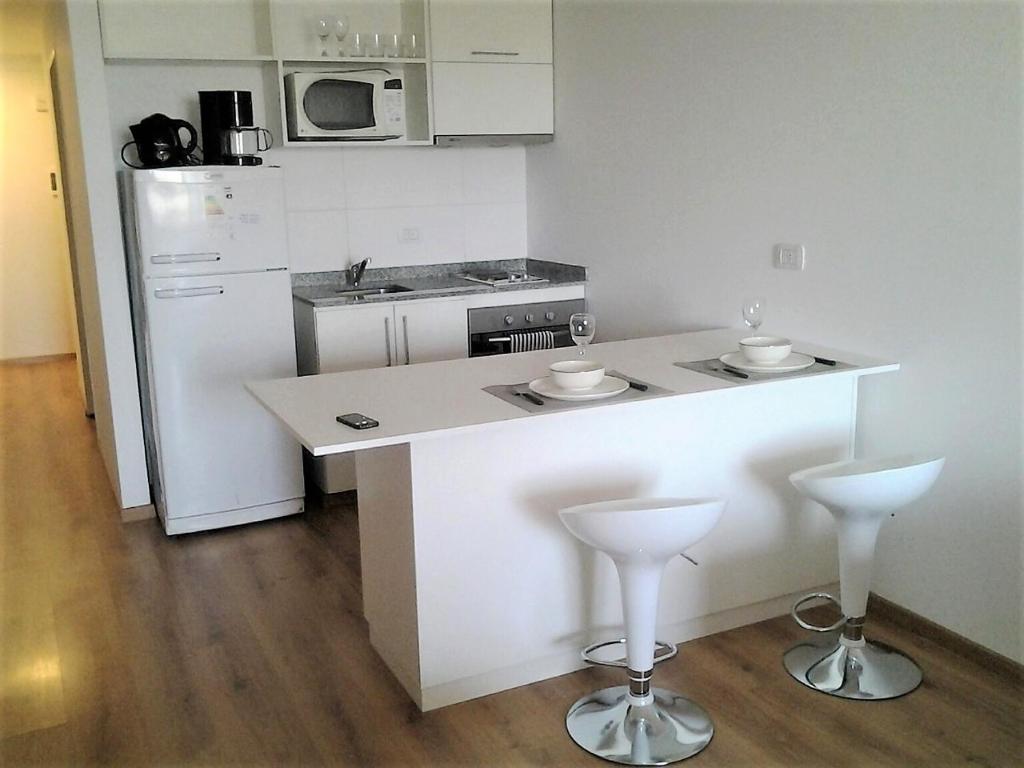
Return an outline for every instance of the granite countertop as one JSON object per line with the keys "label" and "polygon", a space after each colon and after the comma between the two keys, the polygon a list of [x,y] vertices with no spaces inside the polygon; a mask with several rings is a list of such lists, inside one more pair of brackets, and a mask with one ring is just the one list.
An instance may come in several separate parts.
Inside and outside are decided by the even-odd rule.
{"label": "granite countertop", "polygon": [[[377,303],[447,296],[518,291],[585,284],[587,280],[586,267],[532,259],[518,259],[486,262],[473,262],[376,269],[367,269],[358,287],[370,289],[387,285],[398,285],[409,290],[385,294],[357,297],[339,295],[338,291],[347,288],[347,273],[343,271],[292,274],[292,291],[294,298],[316,307]],[[491,286],[457,277],[459,273],[474,270],[503,270],[545,278],[544,282],[528,282],[498,286]]]}

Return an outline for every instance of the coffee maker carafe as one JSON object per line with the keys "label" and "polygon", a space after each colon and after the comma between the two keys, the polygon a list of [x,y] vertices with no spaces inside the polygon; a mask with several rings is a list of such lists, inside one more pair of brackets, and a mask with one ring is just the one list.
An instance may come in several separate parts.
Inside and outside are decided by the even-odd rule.
{"label": "coffee maker carafe", "polygon": [[268,130],[253,125],[252,95],[247,91],[199,91],[204,160],[206,165],[225,165],[248,166],[260,165],[264,161],[256,155],[272,147],[272,137]]}

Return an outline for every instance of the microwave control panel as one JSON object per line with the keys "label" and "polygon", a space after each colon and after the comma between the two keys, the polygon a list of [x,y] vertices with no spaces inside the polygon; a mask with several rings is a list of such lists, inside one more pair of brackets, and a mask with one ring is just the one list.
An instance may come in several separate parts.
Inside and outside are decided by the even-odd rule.
{"label": "microwave control panel", "polygon": [[383,88],[383,104],[385,125],[390,129],[394,129],[399,133],[404,132],[404,116],[405,112],[404,93],[402,80],[398,78],[385,80]]}

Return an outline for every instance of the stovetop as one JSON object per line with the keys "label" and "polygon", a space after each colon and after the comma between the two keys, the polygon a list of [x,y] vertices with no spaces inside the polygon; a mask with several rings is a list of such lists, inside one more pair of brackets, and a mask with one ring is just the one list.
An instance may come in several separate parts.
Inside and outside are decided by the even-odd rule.
{"label": "stovetop", "polygon": [[549,282],[548,278],[539,277],[525,272],[518,272],[502,270],[475,270],[458,274],[458,277],[473,282],[494,286],[504,286],[516,284],[524,284]]}

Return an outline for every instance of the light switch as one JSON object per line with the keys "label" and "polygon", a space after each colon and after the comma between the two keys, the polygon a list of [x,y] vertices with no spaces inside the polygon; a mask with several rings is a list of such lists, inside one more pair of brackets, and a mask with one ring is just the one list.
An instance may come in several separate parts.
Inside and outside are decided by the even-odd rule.
{"label": "light switch", "polygon": [[803,244],[777,244],[774,251],[773,266],[778,269],[785,269],[802,271],[805,266],[805,250]]}

